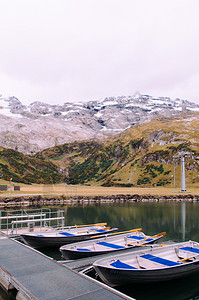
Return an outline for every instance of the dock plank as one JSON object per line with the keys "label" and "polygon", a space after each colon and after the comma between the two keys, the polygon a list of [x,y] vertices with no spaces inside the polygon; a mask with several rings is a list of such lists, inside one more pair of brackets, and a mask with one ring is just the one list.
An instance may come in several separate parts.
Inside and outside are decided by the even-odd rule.
{"label": "dock plank", "polygon": [[78,273],[61,264],[60,264],[37,251],[20,243],[6,237],[0,235],[0,265],[15,278],[16,278],[19,283],[35,297],[39,300],[71,300],[69,299],[78,300],[88,300],[99,299],[103,300],[108,299],[112,300],[129,299],[133,299],[129,297],[109,289],[97,282],[86,278]]}

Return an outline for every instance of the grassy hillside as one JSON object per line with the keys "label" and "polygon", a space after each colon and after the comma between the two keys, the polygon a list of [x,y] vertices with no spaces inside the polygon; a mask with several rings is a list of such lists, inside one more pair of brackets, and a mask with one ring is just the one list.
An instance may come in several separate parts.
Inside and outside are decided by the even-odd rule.
{"label": "grassy hillside", "polygon": [[189,113],[173,119],[160,117],[156,120],[153,120],[149,123],[134,126],[122,133],[104,141],[89,141],[66,144],[42,151],[34,157],[45,162],[47,160],[52,162],[58,166],[63,178],[66,177],[67,182],[71,184],[96,184],[106,186],[156,186],[173,185],[174,164],[176,166],[176,185],[180,184],[180,172],[179,159],[173,157],[182,151],[192,153],[195,158],[186,156],[186,174],[187,186],[199,185],[199,164],[195,157],[199,157],[199,114],[195,113],[191,114]]}
{"label": "grassy hillside", "polygon": [[50,184],[65,182],[72,184],[97,185],[108,186],[129,187],[133,186],[140,187],[173,186],[174,178],[174,165],[176,176],[176,186],[180,186],[180,159],[175,157],[179,152],[185,151],[194,155],[191,157],[186,157],[186,180],[187,187],[199,187],[199,160],[195,159],[199,157],[199,114],[195,113],[188,113],[172,119],[163,117],[144,124],[133,126],[120,134],[105,140],[96,140],[72,143],[54,147],[43,151],[33,156],[26,156],[19,152],[10,149],[0,148],[0,171],[1,179],[6,181],[10,178],[15,182],[27,183]]}
{"label": "grassy hillside", "polygon": [[26,156],[19,152],[15,151],[11,149],[7,149],[0,147],[0,171],[1,179],[6,180],[12,178],[13,182],[30,183],[44,183],[42,184],[60,182],[64,181],[64,177],[59,171],[57,165],[54,164],[45,160],[38,159],[37,157]]}

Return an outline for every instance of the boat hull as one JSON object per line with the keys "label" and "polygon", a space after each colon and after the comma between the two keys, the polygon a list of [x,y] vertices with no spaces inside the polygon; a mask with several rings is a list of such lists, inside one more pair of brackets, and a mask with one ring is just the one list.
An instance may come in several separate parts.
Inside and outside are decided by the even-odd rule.
{"label": "boat hull", "polygon": [[[105,254],[119,252],[123,252],[123,251],[131,249],[136,247],[137,246],[133,246],[131,247],[130,247],[122,249],[116,249],[100,251],[80,251],[74,250],[70,248],[69,247],[64,249],[62,246],[60,249],[60,251],[65,259],[73,260],[83,258],[91,257],[100,255]],[[148,244],[152,244],[158,241],[161,237],[160,237],[155,240],[151,241],[153,242],[146,243],[146,245]],[[82,244],[83,243],[79,243],[79,246]],[[76,244],[73,245],[78,245],[78,243]],[[94,242],[94,240],[91,241]]]}
{"label": "boat hull", "polygon": [[[98,235],[102,235],[105,233],[103,232],[101,233],[97,232],[99,233],[94,232],[96,233],[82,235],[62,236],[49,236],[51,237],[46,236],[32,235],[26,234],[22,234],[21,237],[22,241],[26,244],[30,246],[39,249],[37,248],[54,247],[60,247],[66,244],[89,240],[92,237]],[[115,229],[111,229],[106,233],[112,233],[110,232],[117,230]]]}
{"label": "boat hull", "polygon": [[151,283],[168,281],[185,277],[198,273],[199,273],[199,260],[189,266],[183,266],[175,267],[168,269],[146,270],[122,270],[110,269],[100,266],[96,266],[94,267],[96,271],[102,280],[106,283],[111,286],[129,285],[132,283]]}
{"label": "boat hull", "polygon": [[144,249],[140,251],[128,252],[128,254],[118,254],[113,257],[103,258],[98,260],[93,263],[93,266],[96,272],[103,281],[111,286],[128,285],[135,283],[152,283],[168,281],[185,277],[199,273],[199,243],[191,241],[186,242],[163,245],[148,249]]}

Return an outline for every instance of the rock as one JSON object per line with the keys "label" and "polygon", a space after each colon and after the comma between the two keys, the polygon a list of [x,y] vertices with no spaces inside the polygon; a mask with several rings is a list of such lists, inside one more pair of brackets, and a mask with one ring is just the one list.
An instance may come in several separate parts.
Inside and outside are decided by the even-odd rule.
{"label": "rock", "polygon": [[[179,111],[199,111],[199,105],[181,99],[172,100],[167,97],[161,97],[157,98],[147,95],[143,95],[137,93],[133,96],[108,97],[100,101],[90,101],[86,103],[65,103],[62,105],[52,105],[36,101],[27,106],[24,105],[15,97],[4,98],[0,95],[0,113],[2,121],[0,125],[0,146],[8,148],[17,149],[24,154],[34,154],[47,148],[57,145],[81,140],[105,138],[123,131],[133,125],[148,122],[155,117],[165,116],[170,118],[174,115],[179,115]],[[169,138],[168,134],[158,130],[157,133],[150,137],[152,144],[158,141],[162,145],[166,143],[165,139]],[[175,144],[178,136],[172,137]]]}

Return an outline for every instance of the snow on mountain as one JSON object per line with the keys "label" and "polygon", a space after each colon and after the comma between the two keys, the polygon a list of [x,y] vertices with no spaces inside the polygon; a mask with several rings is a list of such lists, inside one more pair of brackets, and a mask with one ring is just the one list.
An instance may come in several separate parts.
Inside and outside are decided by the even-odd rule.
{"label": "snow on mountain", "polygon": [[131,96],[107,97],[103,100],[95,101],[91,101],[84,103],[71,103],[67,102],[62,105],[52,105],[36,101],[27,106],[24,105],[15,97],[4,98],[0,95],[0,115],[1,119],[0,126],[0,146],[15,149],[26,154],[33,154],[47,148],[63,143],[95,138],[104,138],[122,131],[133,125],[149,121],[153,118],[162,115],[169,117],[173,115],[181,113],[182,111],[199,112],[199,105],[185,100],[178,99],[173,100],[167,97],[153,97],[149,95],[141,95],[138,91],[135,95]]}

